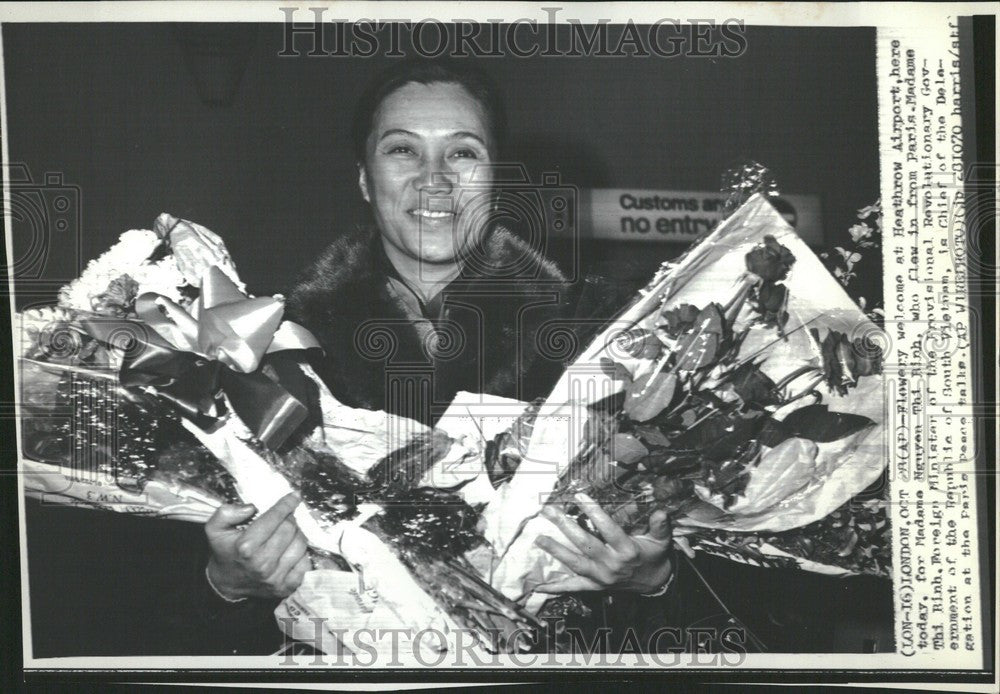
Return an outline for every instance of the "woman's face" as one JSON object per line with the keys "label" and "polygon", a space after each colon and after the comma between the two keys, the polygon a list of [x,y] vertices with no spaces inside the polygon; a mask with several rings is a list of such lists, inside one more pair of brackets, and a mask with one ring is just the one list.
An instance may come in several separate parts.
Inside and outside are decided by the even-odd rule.
{"label": "woman's face", "polygon": [[365,163],[360,167],[360,185],[363,196],[370,204],[383,239],[392,257],[439,265],[453,264],[466,246],[480,231],[489,210],[491,177],[489,132],[485,110],[462,86],[449,83],[409,83],[387,96],[379,107],[367,142]]}

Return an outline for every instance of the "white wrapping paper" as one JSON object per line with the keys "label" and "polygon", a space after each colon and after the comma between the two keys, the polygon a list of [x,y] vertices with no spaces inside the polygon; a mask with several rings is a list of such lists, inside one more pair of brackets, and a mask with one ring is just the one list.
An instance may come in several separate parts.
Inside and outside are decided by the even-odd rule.
{"label": "white wrapping paper", "polygon": [[[789,249],[796,258],[785,284],[789,290],[787,341],[778,340],[774,327],[754,326],[741,348],[741,358],[762,351],[762,371],[776,382],[805,365],[822,366],[821,350],[808,329],[837,330],[852,338],[873,338],[879,331],[860,310],[814,254],[762,195],[753,197],[682,260],[660,275],[647,293],[595,339],[575,364],[566,371],[539,414],[525,458],[514,477],[485,510],[486,532],[500,559],[493,571],[493,585],[511,599],[525,598],[535,584],[567,575],[565,567],[533,544],[540,533],[567,543],[555,527],[538,514],[562,471],[581,449],[588,406],[625,387],[599,367],[602,356],[623,364],[635,378],[650,362],[627,358],[612,347],[614,336],[631,326],[652,329],[659,317],[658,307],[671,308],[686,302],[701,307],[713,301],[725,305],[737,290],[737,281],[745,272],[745,255],[769,234]],[[878,478],[885,466],[885,419],[882,377],[867,377],[845,396],[831,395],[823,400],[833,411],[854,413],[871,419],[875,425],[838,441],[818,444],[807,452],[812,462],[807,476],[796,470],[794,484],[779,504],[762,510],[753,504],[733,507],[728,514],[708,506],[708,512],[678,519],[677,524],[741,531],[793,529],[821,519]],[[737,331],[747,325],[752,315],[746,305],[736,320]]]}
{"label": "white wrapping paper", "polygon": [[[356,570],[352,572],[310,571],[300,588],[278,608],[279,625],[294,637],[311,639],[315,629],[309,617],[323,617],[350,635],[371,627],[407,629],[413,634],[428,629],[449,638],[458,626],[418,584],[389,548],[361,524],[380,509],[375,503],[361,506],[358,518],[326,526],[302,504],[294,511],[295,520],[311,546],[344,557]],[[461,392],[440,421],[440,427],[456,440],[448,454],[427,472],[422,483],[445,488],[463,484],[459,492],[470,503],[486,503],[496,496],[483,466],[482,451],[486,441],[509,427],[526,405],[507,399]],[[384,413],[345,407],[333,397],[310,368],[303,371],[318,383],[324,425],[309,444],[328,448],[354,469],[363,473],[390,452],[404,446],[414,436],[427,430],[422,424]],[[187,422],[184,426],[218,458],[234,478],[241,498],[264,511],[293,489],[286,479],[244,443],[251,434],[235,415],[230,417],[223,426],[210,434]],[[359,580],[378,597],[378,611],[354,610],[355,598],[342,586],[358,584]],[[489,580],[491,552],[477,552],[468,559]],[[435,639],[422,639],[416,647],[423,650],[435,648]],[[325,632],[320,636],[328,640],[335,635]]]}
{"label": "white wrapping paper", "polygon": [[[362,515],[352,520],[325,525],[301,503],[294,512],[296,523],[312,547],[344,557],[364,577],[365,583],[379,593],[383,605],[395,615],[398,628],[408,628],[417,631],[430,628],[446,634],[455,628],[454,623],[419,586],[393,553],[374,535],[360,526],[379,507],[372,505],[359,509]],[[246,444],[250,432],[236,415],[232,415],[215,432],[206,432],[185,421],[185,427],[220,460],[235,480],[241,498],[263,512],[293,490],[289,482]],[[350,421],[352,409],[339,404],[317,378],[325,415],[334,415],[329,426],[324,426],[324,434]],[[358,450],[372,452],[368,460],[358,455],[363,464],[375,464],[374,451],[380,447],[368,444],[383,433],[387,415],[381,414],[377,430],[359,432],[367,420],[359,417],[352,430],[366,435],[357,438],[362,442]],[[303,593],[294,593],[294,600],[306,604],[320,589],[323,577],[312,577]],[[351,455],[353,450],[348,441],[342,441],[334,448],[338,455]],[[339,625],[351,631],[365,628],[363,620],[357,623]],[[393,430],[410,433],[421,428],[402,425]],[[307,369],[306,373],[315,379],[315,374]],[[323,606],[313,606],[314,612]]]}
{"label": "white wrapping paper", "polygon": [[30,497],[38,499],[43,503],[66,504],[152,517],[199,522],[206,522],[221,502],[218,498],[192,486],[158,480],[152,480],[146,483],[140,493],[124,489],[111,480],[73,478],[80,471],[62,470],[57,466],[24,459],[19,461],[19,472],[24,479],[25,493]]}

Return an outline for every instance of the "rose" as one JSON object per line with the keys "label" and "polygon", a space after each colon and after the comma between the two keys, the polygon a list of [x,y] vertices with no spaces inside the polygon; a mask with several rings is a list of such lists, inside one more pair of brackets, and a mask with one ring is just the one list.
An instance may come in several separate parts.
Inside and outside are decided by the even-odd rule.
{"label": "rose", "polygon": [[[856,381],[852,378],[846,361],[850,356],[850,344],[843,333],[831,329],[822,341],[821,346],[824,374],[827,385],[841,395],[845,395],[848,391],[848,386],[853,385]],[[814,331],[815,334],[818,340],[818,332]]]}
{"label": "rose", "polygon": [[733,389],[745,405],[752,405],[760,408],[778,404],[780,401],[774,381],[765,374],[755,365],[748,363],[739,368],[733,379]]}
{"label": "rose", "polygon": [[876,345],[870,347],[866,347],[863,338],[857,338],[852,342],[853,371],[857,377],[873,375],[881,373],[883,357],[881,349]]}
{"label": "rose", "polygon": [[685,481],[674,477],[661,476],[656,478],[652,484],[652,492],[654,500],[660,502],[666,502],[666,504],[675,503],[683,500],[688,491]]}
{"label": "rose", "polygon": [[759,290],[757,298],[761,309],[767,313],[776,313],[782,311],[787,301],[788,294],[788,290],[785,285],[769,283],[765,283]]}
{"label": "rose", "polygon": [[[828,386],[842,395],[846,395],[850,387],[855,386],[859,377],[877,374],[881,372],[882,353],[878,347],[866,348],[862,339],[858,338],[851,342],[846,335],[831,329],[821,343],[821,349],[825,379]],[[815,339],[819,342],[819,335],[816,329],[811,330]]]}
{"label": "rose", "polygon": [[773,236],[768,235],[764,237],[764,243],[757,246],[746,254],[745,258],[748,271],[760,277],[766,282],[777,282],[786,278],[791,266],[795,261],[794,255],[785,247],[776,241]]}
{"label": "rose", "polygon": [[757,308],[766,323],[777,325],[780,329],[788,320],[789,315],[785,309],[788,299],[788,290],[785,285],[768,282],[764,282],[758,289],[756,298]]}

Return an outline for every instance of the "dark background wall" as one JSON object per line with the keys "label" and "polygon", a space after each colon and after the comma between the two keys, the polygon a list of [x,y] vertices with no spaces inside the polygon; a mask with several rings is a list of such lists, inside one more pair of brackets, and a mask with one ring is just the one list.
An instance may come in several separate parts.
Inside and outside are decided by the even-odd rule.
{"label": "dark background wall", "polygon": [[[182,39],[186,34],[167,24],[4,25],[3,34],[11,162],[25,163],[36,181],[54,171],[80,189],[81,224],[79,252],[72,237],[53,235],[42,275],[56,281],[78,275],[80,262],[99,254],[126,228],[148,228],[161,210],[199,222],[225,236],[243,277],[258,294],[282,290],[302,266],[340,230],[366,217],[351,159],[348,126],[352,108],[367,79],[390,58],[308,57],[308,39],[297,57],[279,57],[284,38],[281,24],[244,28],[251,40],[245,70],[230,106],[211,106],[200,98]],[[721,172],[738,157],[751,157],[771,167],[783,192],[821,195],[827,236],[844,234],[857,209],[872,202],[879,194],[873,29],[747,28],[747,51],[738,58],[494,58],[481,61],[505,91],[512,131],[511,155],[537,177],[542,171],[559,171],[564,182],[587,187],[627,187],[716,190]],[[677,246],[654,246],[651,258],[677,253]],[[51,299],[50,288],[40,287],[36,298]],[[651,257],[639,245],[624,253]]]}

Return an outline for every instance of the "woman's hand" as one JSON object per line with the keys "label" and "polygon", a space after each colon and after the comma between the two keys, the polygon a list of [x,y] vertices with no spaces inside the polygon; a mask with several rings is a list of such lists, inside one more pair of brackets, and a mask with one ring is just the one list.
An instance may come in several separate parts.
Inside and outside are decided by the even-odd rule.
{"label": "woman's hand", "polygon": [[537,586],[542,592],[554,593],[599,590],[622,590],[643,593],[652,593],[660,589],[670,577],[674,569],[670,558],[671,530],[666,511],[656,511],[650,517],[648,534],[638,536],[629,536],[586,494],[578,494],[575,499],[604,538],[604,542],[580,527],[576,521],[550,507],[543,509],[543,515],[557,525],[576,548],[570,548],[551,538],[540,536],[535,543],[578,575]]}
{"label": "woman's hand", "polygon": [[212,554],[207,567],[208,576],[215,589],[226,598],[237,599],[249,597],[282,598],[291,594],[300,584],[305,573],[313,567],[306,552],[307,544],[292,515],[300,500],[293,494],[288,494],[244,529],[238,526],[252,518],[257,509],[251,505],[222,505],[210,518],[205,527]]}

